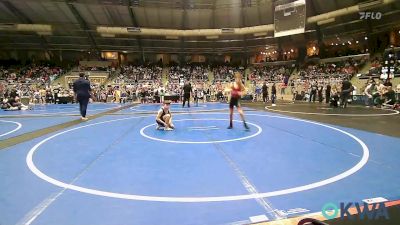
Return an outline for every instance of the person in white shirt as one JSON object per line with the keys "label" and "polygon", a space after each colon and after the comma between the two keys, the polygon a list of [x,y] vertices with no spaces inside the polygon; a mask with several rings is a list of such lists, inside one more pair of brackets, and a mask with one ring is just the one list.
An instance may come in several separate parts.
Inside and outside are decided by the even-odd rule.
{"label": "person in white shirt", "polygon": [[364,91],[365,97],[365,103],[366,107],[370,107],[372,105],[373,101],[373,93],[376,92],[376,85],[374,80],[371,80],[367,86]]}

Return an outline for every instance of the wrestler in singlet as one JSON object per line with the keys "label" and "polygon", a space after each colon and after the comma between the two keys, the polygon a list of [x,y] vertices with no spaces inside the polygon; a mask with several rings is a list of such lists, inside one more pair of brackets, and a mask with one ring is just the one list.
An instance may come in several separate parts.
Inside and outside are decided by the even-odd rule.
{"label": "wrestler in singlet", "polygon": [[240,102],[239,102],[243,91],[245,90],[244,84],[242,82],[242,78],[240,73],[235,73],[235,82],[231,84],[230,88],[231,94],[230,103],[229,101],[230,115],[230,123],[228,129],[232,129],[233,127],[233,113],[234,107],[235,105],[240,115],[243,122],[243,124],[246,130],[250,130],[245,120],[243,110],[241,109]]}

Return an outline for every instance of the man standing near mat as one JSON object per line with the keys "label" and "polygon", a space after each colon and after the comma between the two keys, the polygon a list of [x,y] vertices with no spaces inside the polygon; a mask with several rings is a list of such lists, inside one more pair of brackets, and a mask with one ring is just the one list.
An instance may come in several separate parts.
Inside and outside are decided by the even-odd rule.
{"label": "man standing near mat", "polygon": [[276,92],[277,94],[276,90],[276,86],[275,82],[274,82],[271,88],[271,96],[272,106],[276,106],[275,102],[276,100]]}
{"label": "man standing near mat", "polygon": [[330,101],[331,91],[331,87],[330,83],[328,83],[325,89],[325,93],[326,103],[328,104]]}
{"label": "man standing near mat", "polygon": [[310,94],[309,101],[310,103],[311,101],[315,102],[318,88],[317,82],[315,81],[313,82],[312,82]]}
{"label": "man standing near mat", "polygon": [[73,90],[75,94],[76,99],[79,103],[81,118],[82,120],[86,120],[88,119],[86,116],[87,106],[91,97],[91,91],[90,82],[86,79],[84,77],[84,73],[80,73],[79,75],[79,79],[75,80],[73,84]]}
{"label": "man standing near mat", "polygon": [[188,82],[190,81],[186,81],[185,85],[183,87],[183,102],[182,107],[184,107],[187,100],[188,104],[189,109],[190,107],[190,96],[192,92],[192,87],[190,83]]}
{"label": "man standing near mat", "polygon": [[267,82],[264,82],[262,88],[262,94],[263,102],[266,103],[267,103],[268,99],[268,87],[266,83]]}
{"label": "man standing near mat", "polygon": [[232,129],[233,127],[233,113],[234,107],[235,105],[240,115],[243,122],[243,124],[246,130],[250,130],[245,120],[243,111],[241,108],[240,103],[240,99],[243,93],[244,90],[245,92],[245,87],[242,81],[241,73],[237,72],[235,74],[235,82],[234,82],[229,86],[231,94],[229,106],[230,112],[230,123],[228,129]]}
{"label": "man standing near mat", "polygon": [[348,99],[350,98],[351,94],[354,89],[354,88],[350,81],[348,77],[345,77],[342,83],[342,88],[340,96],[341,101],[341,106],[342,108],[346,108],[347,107]]}

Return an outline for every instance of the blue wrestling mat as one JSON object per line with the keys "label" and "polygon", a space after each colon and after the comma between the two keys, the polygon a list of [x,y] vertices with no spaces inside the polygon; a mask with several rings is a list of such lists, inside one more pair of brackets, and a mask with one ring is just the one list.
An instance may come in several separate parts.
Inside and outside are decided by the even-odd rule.
{"label": "blue wrestling mat", "polygon": [[[227,130],[229,116],[226,111],[221,112],[191,113],[196,107],[186,108],[173,104],[172,111],[188,110],[187,114],[176,114],[173,118],[177,130],[171,131],[156,130],[155,115],[108,115],[26,142],[0,150],[0,225],[23,224],[51,225],[90,224],[185,225],[248,224],[250,217],[262,215],[269,220],[293,217],[320,211],[326,202],[360,202],[365,199],[379,197],[394,200],[400,198],[399,153],[395,146],[400,146],[400,139],[379,134],[260,111],[247,112],[246,117],[251,130],[246,131],[239,117],[235,114],[234,129]],[[157,111],[160,105],[141,105],[123,111]],[[198,107],[210,109],[227,109],[227,104],[210,104]],[[19,124],[5,122],[4,132],[15,129]]]}

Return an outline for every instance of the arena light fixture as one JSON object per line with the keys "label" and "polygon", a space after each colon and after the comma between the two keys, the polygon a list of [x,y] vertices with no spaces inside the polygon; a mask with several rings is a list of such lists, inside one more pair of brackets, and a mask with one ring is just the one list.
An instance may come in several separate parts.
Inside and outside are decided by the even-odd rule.
{"label": "arena light fixture", "polygon": [[111,34],[101,33],[101,35],[100,33],[101,37],[109,38],[113,38],[117,35],[114,34]]}
{"label": "arena light fixture", "polygon": [[206,39],[217,39],[220,37],[216,35],[213,36],[206,36]]}
{"label": "arena light fixture", "polygon": [[52,35],[52,32],[42,31],[44,32],[37,32],[38,35],[43,36],[48,36]]}
{"label": "arena light fixture", "polygon": [[0,24],[0,30],[10,31],[14,31],[31,32],[43,33],[43,35],[51,34],[52,30],[52,26],[51,25],[41,24],[18,24],[7,23],[3,24]]}
{"label": "arena light fixture", "polygon": [[10,30],[15,29],[15,24],[0,24],[0,30]]}
{"label": "arena light fixture", "polygon": [[221,32],[225,34],[228,33],[234,33],[235,32],[234,28],[221,28]]}
{"label": "arena light fixture", "polygon": [[335,18],[330,18],[330,19],[318,21],[317,24],[318,25],[322,25],[330,23],[335,22]]}
{"label": "arena light fixture", "polygon": [[127,27],[126,30],[127,28],[127,32],[132,33],[140,33],[141,32],[141,28],[137,27]]}
{"label": "arena light fixture", "polygon": [[253,35],[256,37],[262,36],[266,36],[267,34],[267,32],[262,32],[258,33],[254,33]]}
{"label": "arena light fixture", "polygon": [[180,38],[177,36],[168,36],[164,37],[167,39],[176,40]]}
{"label": "arena light fixture", "polygon": [[15,26],[15,30],[18,31],[36,32],[52,32],[52,27],[51,25],[41,24],[16,24]]}
{"label": "arena light fixture", "polygon": [[376,1],[371,1],[363,2],[359,4],[358,5],[359,10],[362,11],[368,10],[376,7],[380,5],[385,1],[383,0],[374,0]]}

